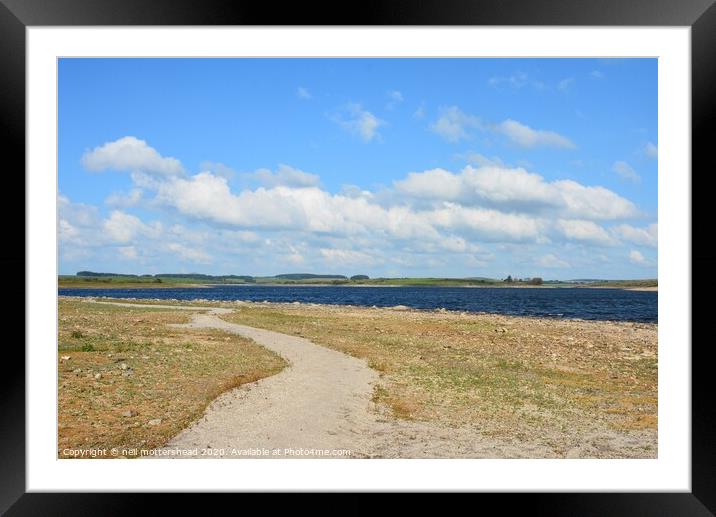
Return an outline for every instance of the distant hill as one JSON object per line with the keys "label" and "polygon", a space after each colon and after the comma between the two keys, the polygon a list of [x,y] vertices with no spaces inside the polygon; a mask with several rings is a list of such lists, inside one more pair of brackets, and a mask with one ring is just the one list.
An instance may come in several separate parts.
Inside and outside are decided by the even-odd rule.
{"label": "distant hill", "polygon": [[325,275],[321,274],[299,273],[294,273],[292,274],[283,274],[275,275],[274,278],[292,280],[324,279],[341,279],[346,280],[349,278],[344,275]]}
{"label": "distant hill", "polygon": [[[149,279],[153,278],[172,279],[186,279],[206,281],[232,281],[241,280],[247,282],[255,281],[255,277],[248,275],[213,275],[194,273],[163,273],[151,275],[146,273],[142,275],[87,271],[76,272],[76,277],[130,279]],[[281,274],[261,278],[289,280],[306,280],[317,279],[340,280],[346,280],[349,278],[344,275],[320,274],[302,273],[293,273],[289,274]]]}
{"label": "distant hill", "polygon": [[208,282],[242,281],[247,282],[254,282],[254,277],[246,275],[211,275],[195,273],[164,273],[152,275],[150,274],[137,275],[133,274],[122,274],[101,272],[85,271],[80,271],[76,273],[76,277],[91,278],[104,278],[125,279],[130,280],[135,279],[139,280],[154,279],[169,279],[196,280]]}

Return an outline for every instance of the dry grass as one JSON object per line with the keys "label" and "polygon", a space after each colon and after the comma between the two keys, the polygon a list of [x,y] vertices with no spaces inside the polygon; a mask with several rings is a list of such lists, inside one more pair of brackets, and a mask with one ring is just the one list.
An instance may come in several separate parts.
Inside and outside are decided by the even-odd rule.
{"label": "dry grass", "polygon": [[59,303],[58,376],[58,457],[65,457],[63,449],[149,449],[164,445],[167,441],[201,415],[208,404],[222,392],[276,373],[286,365],[285,361],[275,354],[240,336],[208,329],[177,329],[166,326],[170,323],[185,323],[191,315],[182,310],[120,307],[62,299]]}
{"label": "dry grass", "polygon": [[437,312],[302,305],[250,304],[241,306],[238,312],[223,317],[229,321],[305,337],[325,346],[365,359],[383,375],[384,385],[376,390],[374,399],[391,407],[396,417],[479,427],[485,434],[520,440],[546,440],[555,436],[554,448],[559,449],[560,436],[584,434],[599,428],[620,432],[647,430],[655,433],[657,424],[657,326],[653,324],[575,321]]}

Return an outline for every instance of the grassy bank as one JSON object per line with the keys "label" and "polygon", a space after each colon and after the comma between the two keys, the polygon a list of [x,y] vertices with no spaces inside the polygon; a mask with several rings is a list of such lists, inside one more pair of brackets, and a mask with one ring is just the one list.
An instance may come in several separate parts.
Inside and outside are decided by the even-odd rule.
{"label": "grassy bank", "polygon": [[549,281],[536,285],[527,281],[505,282],[501,280],[482,278],[378,278],[357,280],[345,279],[328,279],[324,278],[296,280],[272,277],[253,277],[251,282],[238,279],[228,279],[222,280],[185,277],[140,277],[116,276],[94,277],[63,275],[58,277],[58,287],[63,288],[149,288],[204,287],[211,285],[301,285],[379,286],[392,287],[396,286],[415,287],[493,287],[516,288],[571,288],[578,287],[635,289],[658,290],[658,280],[626,280],[575,282]]}
{"label": "grassy bank", "polygon": [[135,277],[131,278],[119,276],[115,277],[85,277],[69,275],[60,275],[58,278],[58,288],[153,288],[202,287],[206,284],[198,280],[186,278],[147,278]]}
{"label": "grassy bank", "polygon": [[592,433],[604,431],[627,437],[634,434],[650,433],[653,438],[644,455],[655,455],[657,417],[657,326],[652,324],[570,321],[468,314],[322,306],[249,304],[241,306],[237,313],[221,316],[229,321],[305,337],[317,343],[367,360],[383,376],[383,386],[376,389],[375,400],[388,405],[396,417],[479,427],[483,433],[505,439],[547,444],[559,454]]}
{"label": "grassy bank", "polygon": [[237,335],[206,329],[170,328],[167,324],[188,322],[191,316],[184,310],[121,307],[62,299],[59,303],[58,374],[58,456],[63,457],[63,449],[154,448],[163,444],[201,415],[209,402],[228,389],[277,373],[286,365],[285,361],[271,352]]}
{"label": "grassy bank", "polygon": [[[631,449],[630,456],[654,457],[656,453],[657,409],[657,324],[576,321],[445,312],[310,305],[231,302],[205,303],[200,305],[231,307],[237,311],[221,317],[229,321],[304,337],[316,343],[364,359],[381,374],[381,383],[375,390],[373,399],[397,418],[476,428],[484,435],[523,446],[547,446],[559,457],[581,443],[600,443],[593,457],[620,457],[623,451],[614,442]],[[116,307],[61,298],[60,305],[60,356],[72,356],[59,362],[60,448],[128,446],[147,448],[159,446],[199,416],[210,400],[226,389],[279,371],[285,365],[279,357],[235,335],[200,329],[175,329],[165,325],[189,320],[189,314],[176,310]],[[133,372],[127,376],[122,364]],[[161,417],[159,425],[148,424]]]}
{"label": "grassy bank", "polygon": [[581,286],[593,287],[612,288],[635,289],[650,289],[656,290],[658,287],[658,279],[648,279],[646,280],[617,280],[601,281],[580,285]]}

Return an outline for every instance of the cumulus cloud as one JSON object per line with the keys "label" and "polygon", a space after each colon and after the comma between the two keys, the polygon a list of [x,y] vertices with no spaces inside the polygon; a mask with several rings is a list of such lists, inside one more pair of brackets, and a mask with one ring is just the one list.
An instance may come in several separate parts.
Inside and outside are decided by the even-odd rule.
{"label": "cumulus cloud", "polygon": [[57,199],[59,218],[68,222],[75,226],[81,227],[92,226],[98,221],[99,215],[97,208],[93,206],[80,203],[72,203],[69,198],[60,194]]}
{"label": "cumulus cloud", "polygon": [[411,172],[405,179],[394,182],[394,186],[398,192],[417,198],[451,201],[456,201],[463,197],[463,182],[462,177],[443,169],[433,169],[422,172]]}
{"label": "cumulus cloud", "polygon": [[206,161],[202,161],[200,164],[200,170],[205,171],[209,171],[215,174],[226,178],[231,179],[237,175],[237,172],[232,168],[222,163],[218,162]]}
{"label": "cumulus cloud", "polygon": [[[481,268],[493,260],[496,246],[513,246],[517,250],[536,250],[549,243],[550,249],[531,253],[530,263],[547,268],[571,267],[555,250],[558,246],[600,247],[625,242],[638,246],[656,246],[656,224],[643,228],[626,225],[625,221],[641,215],[634,203],[603,187],[583,185],[571,180],[550,181],[521,167],[507,167],[498,160],[477,155],[469,158],[480,166],[469,165],[456,172],[440,168],[410,173],[390,186],[375,192],[351,185],[334,194],[321,188],[319,176],[282,164],[276,170],[261,169],[249,175],[260,186],[233,190],[225,174],[215,168],[196,174],[159,174],[140,169],[131,173],[135,190],[106,200],[119,209],[142,199],[153,209],[168,210],[172,219],[179,218],[189,226],[145,221],[134,215],[115,208],[103,219],[95,208],[72,203],[60,195],[58,228],[63,256],[81,257],[85,250],[103,249],[117,259],[146,261],[148,257],[177,257],[180,261],[198,264],[231,264],[227,259],[215,258],[242,255],[253,264],[317,265],[340,268],[342,264],[385,268],[426,268],[441,261]],[[621,224],[605,230],[599,221],[616,221]]]}
{"label": "cumulus cloud", "polygon": [[135,246],[125,246],[121,247],[118,247],[117,250],[122,257],[129,260],[134,260],[138,258],[138,254],[137,250]]}
{"label": "cumulus cloud", "polygon": [[[267,190],[261,188],[256,191],[245,191],[236,196],[232,193],[225,178],[219,177],[207,172],[203,172],[186,179],[180,178],[160,184],[157,193],[157,200],[177,209],[183,214],[202,219],[207,219],[216,222],[248,227],[255,222],[259,222],[257,226],[265,228],[276,227],[291,227],[299,222],[298,219],[301,215],[285,208],[276,210],[276,204]],[[262,221],[254,221],[258,217]]]}
{"label": "cumulus cloud", "polygon": [[482,124],[479,118],[465,113],[456,106],[440,109],[440,117],[429,127],[433,132],[450,142],[456,142],[470,138],[469,131],[476,128],[482,128]]}
{"label": "cumulus cloud", "polygon": [[615,161],[612,167],[612,170],[624,179],[637,183],[641,179],[637,172],[625,161]]}
{"label": "cumulus cloud", "polygon": [[144,141],[131,136],[126,136],[115,141],[106,143],[89,151],[85,152],[81,159],[82,166],[91,171],[113,170],[133,172],[135,171],[166,176],[178,175],[183,173],[183,167],[178,159],[171,157],[164,157]]}
{"label": "cumulus cloud", "polygon": [[547,254],[540,257],[536,262],[537,265],[542,267],[549,268],[566,268],[571,267],[569,263],[559,258],[553,254]]}
{"label": "cumulus cloud", "polygon": [[64,219],[59,219],[58,224],[58,237],[61,242],[71,242],[75,240],[80,236],[80,232],[78,228],[73,225],[68,220]]}
{"label": "cumulus cloud", "polygon": [[618,238],[632,244],[656,248],[658,243],[658,225],[655,223],[643,228],[639,228],[626,224],[619,225],[611,229],[612,233]]}
{"label": "cumulus cloud", "polygon": [[575,144],[566,137],[559,134],[553,131],[545,130],[535,130],[526,125],[511,119],[507,119],[496,126],[496,131],[502,134],[515,143],[523,147],[531,148],[538,147],[575,148]]}
{"label": "cumulus cloud", "polygon": [[498,210],[463,206],[457,203],[444,202],[429,210],[418,210],[402,205],[383,207],[369,197],[350,197],[340,194],[331,194],[316,187],[302,188],[277,187],[269,189],[261,188],[233,193],[224,179],[204,172],[187,179],[179,178],[163,184],[158,191],[157,200],[175,208],[185,215],[217,223],[249,228],[303,231],[322,234],[349,235],[381,235],[396,239],[440,239],[443,231],[458,228],[470,235],[492,241],[504,239],[510,241],[539,240],[543,223],[527,215],[502,212]]}
{"label": "cumulus cloud", "polygon": [[454,143],[472,138],[472,130],[489,131],[505,136],[511,141],[522,147],[531,148],[538,147],[575,148],[575,144],[568,138],[553,131],[545,130],[537,130],[513,119],[508,119],[498,124],[491,124],[485,123],[476,116],[465,113],[456,106],[440,109],[440,117],[429,126],[430,130],[447,141]]}
{"label": "cumulus cloud", "polygon": [[567,209],[567,213],[577,217],[601,220],[609,220],[626,219],[638,216],[640,212],[632,202],[601,186],[584,186],[572,180],[561,180],[551,183],[558,189]]}
{"label": "cumulus cloud", "polygon": [[656,159],[657,157],[658,159],[658,148],[655,144],[651,142],[647,142],[644,147],[644,153],[647,157]]}
{"label": "cumulus cloud", "polygon": [[277,170],[273,172],[268,169],[260,169],[253,173],[252,177],[264,185],[272,187],[281,185],[292,187],[310,187],[317,186],[320,182],[319,176],[314,174],[308,173],[284,164],[280,164]]}
{"label": "cumulus cloud", "polygon": [[557,221],[557,229],[568,239],[595,245],[610,245],[614,243],[613,239],[609,235],[605,229],[592,221],[582,220],[568,220],[562,219]]}
{"label": "cumulus cloud", "polygon": [[112,193],[106,198],[105,203],[109,206],[125,208],[136,206],[142,199],[143,193],[141,189],[136,188],[127,193],[119,192]]}
{"label": "cumulus cloud", "polygon": [[476,168],[467,165],[458,175],[440,168],[418,173],[411,173],[403,180],[395,181],[394,186],[397,192],[414,198],[441,201],[459,202],[468,205],[478,203],[493,206],[507,206],[513,210],[528,212],[551,209],[571,217],[594,219],[622,219],[632,217],[638,214],[638,210],[632,203],[606,188],[585,186],[571,180],[560,180],[548,183],[541,175],[527,172],[524,168],[508,168],[496,166],[487,166]]}
{"label": "cumulus cloud", "polygon": [[365,142],[369,142],[379,136],[378,129],[386,123],[370,112],[362,108],[361,104],[349,104],[342,112],[334,116],[333,120],[346,130],[358,136]]}
{"label": "cumulus cloud", "polygon": [[424,217],[436,227],[448,230],[461,230],[474,239],[479,240],[499,242],[540,242],[542,233],[545,227],[544,221],[522,214],[506,213],[493,209],[471,208],[448,203],[443,207],[425,213]]}
{"label": "cumulus cloud", "polygon": [[500,158],[495,156],[490,158],[479,153],[470,151],[458,156],[464,159],[469,163],[479,166],[479,167],[490,166],[505,168],[507,167]]}
{"label": "cumulus cloud", "polygon": [[363,265],[368,266],[373,265],[377,262],[370,254],[360,251],[348,249],[341,249],[321,248],[320,251],[321,256],[329,263],[335,265]]}
{"label": "cumulus cloud", "polygon": [[207,264],[212,262],[211,257],[204,251],[196,248],[188,247],[179,243],[168,243],[165,247],[183,261],[202,264]]}
{"label": "cumulus cloud", "polygon": [[144,224],[138,217],[118,210],[111,211],[110,218],[103,221],[102,228],[106,236],[111,240],[118,243],[126,243],[131,241],[138,236],[156,236],[162,232],[162,223],[156,222],[151,225]]}
{"label": "cumulus cloud", "polygon": [[646,259],[641,252],[635,250],[631,250],[628,256],[631,263],[641,266],[647,267],[651,266],[651,262]]}

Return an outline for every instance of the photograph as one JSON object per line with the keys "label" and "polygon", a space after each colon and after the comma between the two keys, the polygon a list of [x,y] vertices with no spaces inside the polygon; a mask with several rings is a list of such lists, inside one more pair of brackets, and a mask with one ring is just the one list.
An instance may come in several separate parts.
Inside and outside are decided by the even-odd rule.
{"label": "photograph", "polygon": [[659,220],[659,58],[650,57],[59,57],[57,65],[57,228],[56,459],[195,459],[659,459]]}

